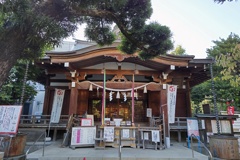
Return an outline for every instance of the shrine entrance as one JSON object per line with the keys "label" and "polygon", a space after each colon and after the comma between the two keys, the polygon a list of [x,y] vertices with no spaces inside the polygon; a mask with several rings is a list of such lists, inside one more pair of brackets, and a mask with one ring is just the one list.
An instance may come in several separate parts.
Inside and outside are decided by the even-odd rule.
{"label": "shrine entrance", "polygon": [[[106,101],[105,116],[106,118],[110,118],[111,120],[114,118],[121,118],[125,121],[131,121],[132,115],[132,102],[131,97],[127,97],[126,101],[125,99],[121,97],[122,98],[116,98],[116,93],[111,101],[110,102],[109,97]],[[140,94],[137,100],[136,97],[134,101],[135,111],[135,117],[134,115],[135,122],[143,122],[147,120],[146,117],[147,100],[144,98],[147,97],[142,94]],[[90,98],[89,101],[88,113],[93,114],[94,116],[95,121],[101,121],[102,105],[102,100],[100,95],[98,95],[100,97],[95,97],[97,95],[98,94],[93,92],[94,93],[91,95],[96,98]]]}

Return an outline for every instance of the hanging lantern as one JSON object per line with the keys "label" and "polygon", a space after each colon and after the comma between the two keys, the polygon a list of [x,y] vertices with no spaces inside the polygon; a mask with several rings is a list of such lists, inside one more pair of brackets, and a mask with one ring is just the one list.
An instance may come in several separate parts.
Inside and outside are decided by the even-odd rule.
{"label": "hanging lantern", "polygon": [[124,93],[124,102],[127,101],[127,96],[125,92]]}
{"label": "hanging lantern", "polygon": [[135,93],[134,91],[134,96],[136,99],[137,101],[138,99],[138,94],[137,89]]}
{"label": "hanging lantern", "polygon": [[120,94],[118,90],[116,97],[118,99],[120,99]]}
{"label": "hanging lantern", "polygon": [[143,93],[147,93],[147,87],[145,85]]}
{"label": "hanging lantern", "polygon": [[97,87],[97,97],[99,97],[99,87]]}
{"label": "hanging lantern", "polygon": [[93,89],[92,83],[91,85],[90,83],[89,91],[92,91]]}

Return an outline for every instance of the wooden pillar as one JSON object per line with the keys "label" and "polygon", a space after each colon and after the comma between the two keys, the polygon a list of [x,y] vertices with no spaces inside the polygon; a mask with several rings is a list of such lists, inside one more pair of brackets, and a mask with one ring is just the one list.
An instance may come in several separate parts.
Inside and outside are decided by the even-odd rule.
{"label": "wooden pillar", "polygon": [[164,133],[165,132],[166,137],[169,137],[170,135],[170,129],[168,123],[168,113],[167,98],[167,89],[163,89],[165,90],[161,90],[160,93],[160,112],[161,110],[164,114],[165,129]]}
{"label": "wooden pillar", "polygon": [[78,91],[77,87],[71,87],[70,95],[69,110],[69,115],[73,114],[77,114],[77,109],[78,95]]}
{"label": "wooden pillar", "polygon": [[49,108],[50,94],[50,84],[49,75],[46,80],[45,93],[44,97],[43,112],[42,114],[45,115],[49,114],[48,113]]}
{"label": "wooden pillar", "polygon": [[186,99],[187,109],[186,107],[187,111],[187,117],[192,117],[191,103],[190,90],[189,81],[187,81],[187,85],[186,90],[187,88],[186,95]]}
{"label": "wooden pillar", "polygon": [[50,89],[48,85],[46,88],[45,86],[45,94],[44,98],[43,111],[43,115],[47,115],[48,113],[49,108],[48,110],[49,105],[48,107],[50,96]]}

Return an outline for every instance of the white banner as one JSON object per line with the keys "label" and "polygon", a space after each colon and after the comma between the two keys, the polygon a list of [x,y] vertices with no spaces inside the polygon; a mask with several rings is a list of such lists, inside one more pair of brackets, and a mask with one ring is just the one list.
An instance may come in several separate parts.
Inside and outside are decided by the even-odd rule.
{"label": "white banner", "polygon": [[168,119],[169,123],[174,123],[175,121],[175,117],[176,103],[177,87],[177,85],[166,85],[168,86],[167,89],[167,96],[168,112]]}
{"label": "white banner", "polygon": [[57,89],[55,89],[55,91],[53,103],[51,115],[51,119],[50,122],[53,123],[59,123],[61,113],[62,109],[62,106],[64,98],[65,90]]}

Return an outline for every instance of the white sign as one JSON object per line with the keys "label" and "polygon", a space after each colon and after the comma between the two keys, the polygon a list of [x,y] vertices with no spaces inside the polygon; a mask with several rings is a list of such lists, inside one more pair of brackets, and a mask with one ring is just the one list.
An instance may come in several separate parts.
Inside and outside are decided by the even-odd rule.
{"label": "white sign", "polygon": [[87,115],[86,118],[90,118],[92,121],[92,126],[94,126],[94,115]]}
{"label": "white sign", "polygon": [[94,138],[96,137],[96,127],[73,127],[72,130],[71,145],[93,145],[95,142]]}
{"label": "white sign", "polygon": [[147,131],[149,132],[145,131],[141,131],[141,139],[148,140],[149,140],[149,133],[151,132]]}
{"label": "white sign", "polygon": [[147,117],[152,117],[152,108],[147,108]]}
{"label": "white sign", "polygon": [[92,126],[92,119],[90,118],[82,118],[81,121],[81,126]]}
{"label": "white sign", "polygon": [[168,85],[167,90],[167,96],[168,112],[168,119],[169,123],[174,123],[175,121],[175,116],[176,102],[177,86],[175,85]]}
{"label": "white sign", "polygon": [[115,118],[112,120],[116,123],[114,124],[119,127],[121,123],[121,121],[124,119],[120,118]]}
{"label": "white sign", "polygon": [[114,140],[114,127],[104,127],[104,138],[106,138],[106,142],[113,142]]}
{"label": "white sign", "polygon": [[130,136],[130,130],[128,129],[122,129],[122,138],[129,138]]}
{"label": "white sign", "polygon": [[[232,121],[226,120],[221,120],[219,121],[220,133],[230,133],[231,135],[231,123],[230,122]],[[213,133],[218,133],[217,129],[217,125],[216,120],[211,120],[212,132]]]}
{"label": "white sign", "polygon": [[22,109],[22,106],[12,105],[14,106],[8,105],[4,105],[6,106],[0,105],[0,134],[16,134],[17,132],[19,122]]}
{"label": "white sign", "polygon": [[196,135],[194,136],[199,136],[199,132],[198,123],[197,119],[193,119],[192,117],[192,119],[188,118],[187,121],[187,127],[188,137],[191,137],[192,134]]}
{"label": "white sign", "polygon": [[62,106],[64,98],[65,90],[57,89],[55,89],[55,91],[53,103],[51,115],[51,119],[50,122],[53,123],[59,123],[61,113],[62,109]]}
{"label": "white sign", "polygon": [[150,131],[152,132],[152,142],[160,142],[160,140],[159,131],[155,130]]}

